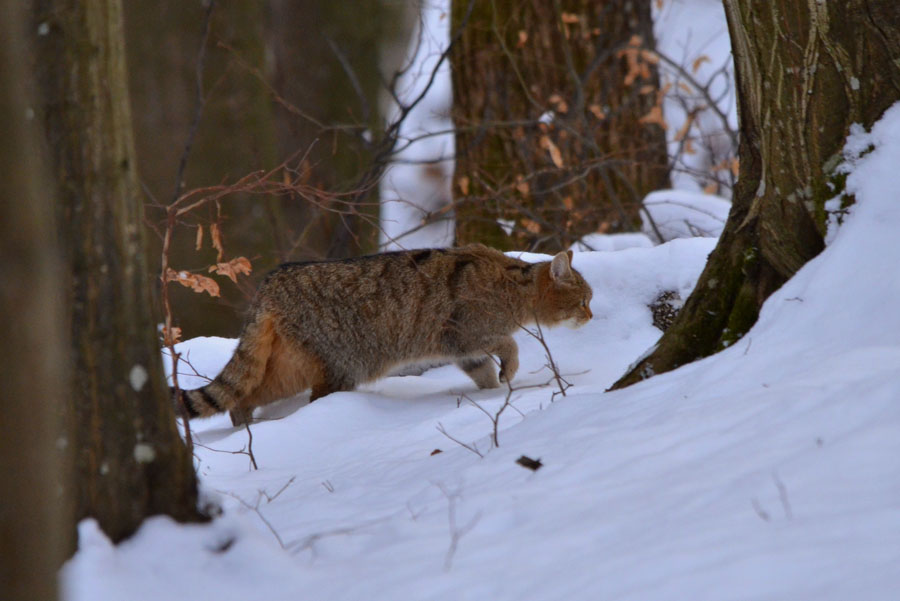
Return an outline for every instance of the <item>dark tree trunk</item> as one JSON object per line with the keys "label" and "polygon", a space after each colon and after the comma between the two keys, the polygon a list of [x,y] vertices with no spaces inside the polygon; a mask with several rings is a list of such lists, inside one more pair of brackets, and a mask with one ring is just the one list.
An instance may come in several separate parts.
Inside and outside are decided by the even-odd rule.
{"label": "dark tree trunk", "polygon": [[74,454],[74,520],[92,516],[115,542],[132,534],[146,516],[162,513],[183,520],[196,519],[196,482],[190,456],[176,431],[173,411],[164,380],[149,286],[155,275],[148,272],[144,252],[141,199],[136,177],[119,0],[101,0],[85,3],[69,0],[37,3],[38,43],[36,60],[44,103],[42,115],[60,200],[58,214],[68,276],[66,282],[71,334],[71,389],[65,400],[70,444]]}
{"label": "dark tree trunk", "polygon": [[[649,0],[542,0],[477,2],[453,1],[453,30],[464,27],[460,41],[451,54],[457,138],[456,195],[458,204],[457,235],[459,242],[479,241],[503,248],[524,247],[553,251],[567,246],[587,233],[598,231],[631,231],[636,227],[640,202],[647,192],[668,186],[665,137],[655,57],[649,52],[654,46]],[[511,234],[505,234],[496,219],[509,220],[514,228]]]}
{"label": "dark tree trunk", "polygon": [[0,8],[0,120],[3,124],[0,146],[0,227],[0,352],[0,406],[3,412],[0,422],[0,482],[4,482],[0,510],[0,599],[56,599],[56,573],[68,545],[58,498],[64,472],[59,455],[65,445],[58,445],[61,436],[59,406],[65,392],[65,356],[68,349],[61,296],[63,278],[53,224],[53,205],[40,160],[34,122],[25,117],[30,104],[22,90],[28,90],[26,66],[28,56],[24,42],[25,12],[15,3],[1,3]]}
{"label": "dark tree trunk", "polygon": [[851,123],[870,127],[900,95],[900,4],[895,0],[847,0],[843,2],[816,2],[725,0],[735,60],[740,120],[740,173],[733,200],[733,206],[721,238],[684,309],[664,335],[655,351],[635,366],[614,387],[621,387],[714,353],[741,338],[756,321],[760,307],[767,297],[823,249],[826,219],[825,202],[843,191],[843,178],[834,172]]}
{"label": "dark tree trunk", "polygon": [[303,218],[295,232],[294,259],[350,256],[373,251],[377,248],[377,178],[363,180],[360,175],[370,169],[374,156],[363,140],[363,131],[377,131],[382,125],[379,103],[384,92],[381,55],[386,47],[400,40],[408,27],[400,6],[390,2],[356,2],[350,11],[345,3],[312,0],[276,0],[271,2],[267,35],[273,66],[273,85],[285,102],[277,105],[276,117],[281,148],[284,155],[303,150],[311,170],[311,181],[322,189],[341,193],[343,201],[352,200],[354,207],[337,204],[332,208],[351,212],[344,215],[307,205],[303,207]]}

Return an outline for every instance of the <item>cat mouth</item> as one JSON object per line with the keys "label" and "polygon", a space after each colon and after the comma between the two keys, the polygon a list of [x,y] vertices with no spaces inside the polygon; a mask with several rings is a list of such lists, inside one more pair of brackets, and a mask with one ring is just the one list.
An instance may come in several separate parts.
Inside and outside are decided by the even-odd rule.
{"label": "cat mouth", "polygon": [[570,329],[578,329],[582,327],[588,323],[590,319],[586,317],[570,317],[562,322],[561,326],[562,325]]}

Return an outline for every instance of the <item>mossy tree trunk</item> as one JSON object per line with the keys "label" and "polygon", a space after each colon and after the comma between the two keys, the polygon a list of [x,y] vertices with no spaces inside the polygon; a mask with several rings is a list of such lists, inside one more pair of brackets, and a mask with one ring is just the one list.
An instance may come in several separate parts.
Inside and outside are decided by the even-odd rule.
{"label": "mossy tree trunk", "polygon": [[857,123],[869,128],[900,95],[900,4],[894,0],[846,0],[842,2],[817,2],[725,0],[736,70],[740,124],[740,173],[733,199],[733,206],[720,240],[688,301],[653,353],[633,367],[614,387],[621,387],[714,353],[741,338],[756,321],[762,302],[822,249],[827,217],[824,203],[842,193],[842,178],[834,171],[851,124]]}
{"label": "mossy tree trunk", "polygon": [[[454,192],[457,203],[457,237],[460,242],[480,241],[500,248],[526,247],[548,251],[560,250],[587,233],[598,231],[631,231],[637,226],[640,201],[647,192],[668,186],[665,137],[657,71],[649,0],[570,0],[482,1],[454,0],[452,12],[452,31],[462,30],[462,36],[451,54],[457,158]],[[496,220],[507,220],[513,232],[505,233]]]}
{"label": "mossy tree trunk", "polygon": [[63,278],[53,222],[53,201],[42,166],[34,121],[26,117],[30,104],[23,91],[29,89],[26,66],[28,55],[23,35],[27,13],[18,3],[1,3],[0,8],[0,119],[3,123],[0,141],[0,199],[0,287],[0,354],[4,358],[0,366],[0,408],[0,482],[4,483],[0,514],[0,599],[56,599],[56,573],[68,547],[59,500],[59,489],[66,471],[61,460],[59,407],[66,389],[65,358],[68,349],[61,297]]}
{"label": "mossy tree trunk", "polygon": [[65,399],[67,442],[74,455],[71,526],[84,517],[94,517],[114,542],[133,534],[146,516],[164,513],[180,520],[197,519],[196,482],[190,455],[176,431],[173,411],[163,373],[149,284],[157,276],[147,269],[144,246],[141,197],[136,176],[124,50],[120,0],[86,2],[40,0],[36,2],[37,60],[42,98],[41,112],[59,200],[58,219],[67,275],[65,279],[71,340],[71,388]]}

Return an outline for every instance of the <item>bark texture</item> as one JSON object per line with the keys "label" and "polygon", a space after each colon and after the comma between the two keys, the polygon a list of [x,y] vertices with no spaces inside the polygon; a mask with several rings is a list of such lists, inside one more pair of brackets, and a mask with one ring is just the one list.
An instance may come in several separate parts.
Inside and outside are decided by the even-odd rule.
{"label": "bark texture", "polygon": [[822,249],[827,217],[824,202],[842,194],[843,178],[835,172],[850,125],[857,123],[869,128],[900,96],[900,4],[894,0],[848,0],[844,2],[725,0],[735,62],[740,118],[740,172],[726,229],[678,318],[661,339],[655,351],[636,365],[613,388],[619,388],[718,351],[740,339],[756,321],[762,302]]}
{"label": "bark texture", "polygon": [[141,200],[135,170],[120,0],[106,0],[84,3],[67,0],[36,4],[38,44],[36,64],[40,70],[43,118],[55,181],[58,187],[60,235],[66,258],[66,283],[71,335],[70,361],[73,375],[67,401],[68,440],[74,452],[73,520],[93,516],[114,542],[131,535],[146,516],[163,513],[180,520],[196,519],[196,482],[189,454],[178,435],[163,373],[148,283],[153,279],[145,263]]}
{"label": "bark texture", "polygon": [[[459,243],[478,241],[502,248],[512,247],[556,251],[593,231],[631,231],[637,223],[640,201],[647,192],[668,186],[665,137],[655,56],[650,53],[654,45],[649,0],[525,0],[492,0],[487,2],[453,1],[453,30],[462,29],[461,39],[451,54],[457,138],[456,197],[459,204],[457,234]],[[513,232],[505,233],[496,220],[507,220]]]}
{"label": "bark texture", "polygon": [[64,472],[60,458],[59,408],[65,391],[66,330],[63,318],[61,265],[53,225],[53,204],[40,162],[34,119],[30,119],[25,95],[27,54],[24,38],[25,11],[15,3],[1,3],[0,10],[0,170],[5,175],[0,180],[0,298],[0,381],[4,382],[0,390],[0,480],[3,484],[0,518],[0,599],[56,599],[56,574],[66,547],[59,493]]}

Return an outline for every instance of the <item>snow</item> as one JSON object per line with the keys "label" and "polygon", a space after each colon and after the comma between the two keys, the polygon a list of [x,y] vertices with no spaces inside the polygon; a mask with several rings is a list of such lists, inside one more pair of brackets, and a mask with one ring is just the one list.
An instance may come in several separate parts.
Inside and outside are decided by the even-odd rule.
{"label": "snow", "polygon": [[[217,498],[225,513],[208,525],[179,525],[164,517],[150,518],[135,537],[114,548],[90,519],[80,525],[80,550],[61,570],[65,596],[69,600],[244,599],[672,599],[895,600],[900,581],[900,435],[900,280],[891,271],[900,259],[900,207],[894,199],[900,180],[900,104],[869,135],[856,131],[849,146],[847,188],[858,200],[828,247],[766,301],[757,324],[728,350],[617,392],[603,391],[660,336],[645,305],[665,288],[687,296],[716,240],[709,238],[678,239],[655,247],[575,254],[574,263],[594,288],[593,321],[581,330],[546,330],[547,344],[572,388],[556,397],[541,345],[524,332],[517,336],[523,361],[510,408],[499,418],[499,447],[491,447],[491,416],[503,405],[507,390],[480,391],[454,366],[432,369],[420,376],[392,377],[306,405],[304,394],[264,409],[253,427],[253,452],[260,469],[250,470],[246,430],[232,428],[226,415],[193,422],[196,462],[205,496]],[[205,338],[181,343],[197,371],[212,376],[231,354],[235,341]],[[522,454],[544,463],[534,472],[515,464]],[[437,425],[483,457],[440,434]]]}
{"label": "snow", "polygon": [[632,233],[617,233],[607,234],[595,233],[589,234],[574,244],[571,248],[575,252],[592,251],[611,251],[622,250],[628,248],[643,248],[652,247],[654,244],[653,240],[645,234],[641,233]]}
{"label": "snow", "polygon": [[641,213],[642,223],[642,231],[654,242],[663,242],[679,238],[688,238],[698,236],[716,238],[720,236],[731,207],[731,202],[718,196],[682,190],[658,190],[647,195],[642,203],[644,209]]}

